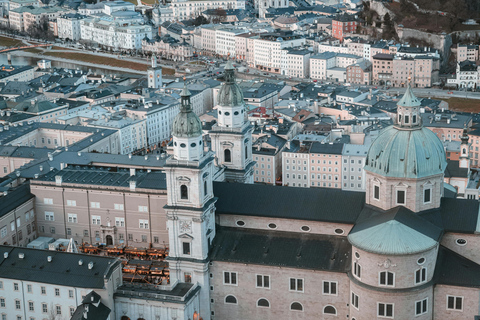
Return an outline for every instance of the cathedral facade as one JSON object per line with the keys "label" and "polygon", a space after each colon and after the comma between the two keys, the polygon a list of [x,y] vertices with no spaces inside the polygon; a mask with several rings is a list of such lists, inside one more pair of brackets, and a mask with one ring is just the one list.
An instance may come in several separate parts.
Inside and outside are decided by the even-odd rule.
{"label": "cathedral facade", "polygon": [[[167,162],[167,185],[168,203],[165,207],[171,249],[169,259],[173,282],[192,281],[201,287],[195,312],[184,319],[366,319],[472,319],[479,314],[480,254],[476,248],[480,240],[478,236],[479,206],[477,201],[458,199],[446,189],[443,180],[447,160],[442,144],[435,134],[422,126],[419,110],[420,103],[409,87],[399,103],[396,124],[383,130],[368,152],[366,163],[366,193],[326,189],[304,189],[252,184],[251,127],[246,119],[242,93],[236,83],[233,65],[229,62],[225,71],[226,82],[218,92],[218,122],[209,133],[212,143],[210,152],[204,147],[200,122],[189,106],[189,94],[186,86],[182,98],[182,110],[175,121],[173,131],[174,155]],[[224,177],[223,181],[213,181],[212,177]]]}

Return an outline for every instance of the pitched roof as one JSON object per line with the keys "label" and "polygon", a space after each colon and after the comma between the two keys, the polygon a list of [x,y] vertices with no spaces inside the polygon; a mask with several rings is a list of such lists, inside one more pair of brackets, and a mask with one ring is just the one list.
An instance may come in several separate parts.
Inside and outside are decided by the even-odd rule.
{"label": "pitched roof", "polygon": [[214,193],[218,198],[216,205],[216,211],[221,214],[229,214],[283,218],[318,221],[349,223],[354,223],[364,205],[365,197],[364,192],[353,192],[327,188],[305,188],[254,184],[250,185],[237,183],[214,182]]}
{"label": "pitched roof", "polygon": [[35,197],[30,192],[29,184],[24,184],[10,192],[9,191],[7,195],[0,197],[0,217],[1,217],[10,212],[16,208],[22,205],[27,201]]}
{"label": "pitched roof", "polygon": [[286,232],[219,227],[211,250],[211,260],[220,261],[275,266],[309,269],[331,271],[344,272],[349,268],[351,247],[345,237],[319,234],[302,234]]}
{"label": "pitched roof", "polygon": [[[108,278],[116,267],[120,265],[120,261],[114,258],[88,255],[26,248],[22,247],[0,246],[0,272],[2,278],[45,283],[83,288],[100,289],[104,289],[104,277]],[[89,270],[88,266],[89,262],[93,262],[93,268]],[[52,257],[51,262],[47,260],[48,255]],[[83,260],[83,264],[79,265],[79,260]],[[4,253],[9,253],[6,259]],[[23,258],[19,258],[21,253],[23,253]]]}
{"label": "pitched roof", "polygon": [[476,288],[480,288],[480,265],[458,254],[453,251],[442,246],[440,246],[434,276],[434,283],[454,286]]}

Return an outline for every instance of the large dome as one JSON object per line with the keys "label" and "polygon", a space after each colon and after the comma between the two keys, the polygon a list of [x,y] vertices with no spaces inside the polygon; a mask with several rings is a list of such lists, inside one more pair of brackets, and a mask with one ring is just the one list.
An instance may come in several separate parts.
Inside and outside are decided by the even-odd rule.
{"label": "large dome", "polygon": [[238,106],[244,103],[244,99],[243,94],[235,80],[234,68],[232,62],[228,60],[225,70],[225,79],[226,81],[220,89],[217,98],[219,105],[224,106]]}
{"label": "large dome", "polygon": [[446,167],[446,157],[443,145],[439,138],[430,130],[423,127],[419,127],[412,129],[402,129],[395,126],[390,126],[381,131],[378,137],[372,144],[368,152],[366,160],[365,170],[387,177],[410,178],[420,178],[443,173]]}
{"label": "large dome", "polygon": [[181,95],[182,99],[180,110],[179,114],[175,118],[173,122],[172,135],[178,138],[186,138],[202,136],[202,124],[199,118],[193,111],[191,107],[190,100],[190,93],[185,84]]}

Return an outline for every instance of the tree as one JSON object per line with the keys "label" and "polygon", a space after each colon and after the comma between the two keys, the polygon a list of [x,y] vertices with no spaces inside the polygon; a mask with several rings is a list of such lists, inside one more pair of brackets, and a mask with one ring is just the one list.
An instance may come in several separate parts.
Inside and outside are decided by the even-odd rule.
{"label": "tree", "polygon": [[208,24],[209,22],[207,18],[204,17],[206,16],[200,15],[198,16],[194,19],[193,25],[195,26],[199,26],[204,24]]}
{"label": "tree", "polygon": [[48,40],[52,40],[54,39],[54,35],[52,30],[51,29],[50,30],[48,17],[45,15],[40,18],[38,22],[34,22],[28,27],[27,32],[31,37],[41,39]]}
{"label": "tree", "polygon": [[383,30],[382,37],[387,40],[394,38],[397,38],[397,36],[395,28],[390,16],[388,12],[384,15],[383,22]]}
{"label": "tree", "polygon": [[211,16],[211,22],[213,23],[217,23],[224,22],[226,19],[226,15],[227,17],[226,11],[222,8],[216,8],[218,9],[214,9],[213,13]]}

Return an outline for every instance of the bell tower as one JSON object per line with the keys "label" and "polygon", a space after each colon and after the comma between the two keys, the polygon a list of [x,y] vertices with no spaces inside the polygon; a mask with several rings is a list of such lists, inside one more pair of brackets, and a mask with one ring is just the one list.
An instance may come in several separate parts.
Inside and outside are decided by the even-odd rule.
{"label": "bell tower", "polygon": [[248,121],[243,94],[236,81],[235,74],[235,69],[230,59],[225,68],[225,82],[220,89],[217,98],[218,123],[214,125],[209,133],[212,141],[212,149],[215,153],[218,160],[218,164],[225,167],[225,181],[245,183],[253,183],[253,171],[254,163],[252,160],[252,134],[253,128]]}
{"label": "bell tower", "polygon": [[463,134],[461,138],[460,154],[459,161],[459,167],[461,168],[465,168],[469,169],[470,168],[469,147],[469,143],[468,145],[469,138],[468,136],[466,126],[463,131]]}
{"label": "bell tower", "polygon": [[210,319],[209,278],[208,253],[210,244],[215,236],[215,205],[216,199],[213,194],[212,178],[214,173],[214,152],[204,152],[201,121],[192,109],[190,101],[191,95],[185,83],[181,96],[180,112],[174,120],[172,130],[174,154],[166,162],[165,168],[167,184],[167,204],[164,208],[167,216],[167,228],[169,236],[169,254],[167,258],[170,268],[170,280],[172,285],[179,283],[190,283],[200,286],[200,310],[196,310],[203,319]]}
{"label": "bell tower", "polygon": [[157,89],[161,88],[163,84],[162,75],[162,68],[161,66],[157,66],[157,59],[155,54],[153,55],[152,56],[152,64],[150,68],[149,67],[147,71],[148,83],[148,88],[152,88]]}

